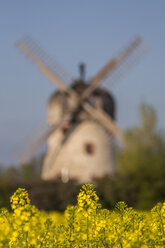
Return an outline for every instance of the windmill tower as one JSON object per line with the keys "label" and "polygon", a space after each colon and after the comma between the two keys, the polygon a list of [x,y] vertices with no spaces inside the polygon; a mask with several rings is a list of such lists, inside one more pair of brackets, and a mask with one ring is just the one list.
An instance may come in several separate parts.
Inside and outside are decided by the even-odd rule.
{"label": "windmill tower", "polygon": [[89,81],[85,81],[84,70],[85,69],[83,64],[80,65],[80,78],[73,81],[70,87],[66,84],[67,80],[63,70],[57,67],[57,63],[52,60],[32,39],[27,38],[17,42],[17,47],[29,57],[38,67],[43,74],[54,84],[60,89],[53,93],[48,102],[48,118],[49,130],[36,143],[28,154],[28,158],[45,141],[47,141],[47,152],[44,161],[42,173],[42,178],[46,180],[61,178],[65,183],[70,179],[77,179],[80,183],[91,182],[93,177],[102,177],[105,175],[112,175],[115,171],[115,146],[114,139],[117,137],[123,140],[122,132],[115,122],[115,103],[111,94],[107,91],[99,87],[99,84],[107,78],[111,77],[111,81],[117,70],[124,69],[134,62],[138,55],[137,51],[142,44],[142,40],[138,38],[132,43],[117,57],[111,60]]}

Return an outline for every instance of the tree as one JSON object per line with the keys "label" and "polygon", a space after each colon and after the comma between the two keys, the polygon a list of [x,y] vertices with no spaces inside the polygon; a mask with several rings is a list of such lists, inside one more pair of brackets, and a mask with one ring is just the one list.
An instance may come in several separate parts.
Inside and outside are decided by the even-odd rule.
{"label": "tree", "polygon": [[137,207],[142,208],[149,208],[157,202],[165,200],[165,141],[164,137],[161,132],[157,128],[157,120],[156,113],[153,107],[149,105],[145,104],[141,104],[140,109],[140,125],[136,127],[130,129],[125,132],[125,149],[119,152],[118,157],[118,173],[123,176],[128,178],[129,183],[131,179],[135,185],[138,193],[137,196]]}

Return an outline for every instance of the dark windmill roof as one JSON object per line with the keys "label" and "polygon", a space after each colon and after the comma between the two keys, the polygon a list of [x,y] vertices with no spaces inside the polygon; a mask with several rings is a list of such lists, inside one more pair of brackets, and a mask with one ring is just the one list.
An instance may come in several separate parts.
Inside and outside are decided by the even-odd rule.
{"label": "dark windmill roof", "polygon": [[[97,97],[101,99],[103,108],[105,112],[109,115],[114,119],[115,119],[115,102],[114,98],[111,93],[110,93],[106,90],[102,88],[97,88],[92,94],[90,98],[90,99],[93,97]],[[85,83],[81,80],[77,80],[79,81],[74,81],[72,85],[71,86],[80,96],[84,91],[86,89],[90,86],[89,85]],[[64,92],[56,91],[58,92],[54,92],[51,96],[48,103],[49,104],[53,103],[56,98],[57,101],[57,97],[61,104],[64,100],[66,96],[66,93]]]}

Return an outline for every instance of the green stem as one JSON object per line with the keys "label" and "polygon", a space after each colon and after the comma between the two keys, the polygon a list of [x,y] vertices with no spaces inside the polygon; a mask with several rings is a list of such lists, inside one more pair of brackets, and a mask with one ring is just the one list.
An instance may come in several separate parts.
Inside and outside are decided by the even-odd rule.
{"label": "green stem", "polygon": [[88,234],[88,230],[89,226],[88,228],[89,222],[88,224],[89,220],[88,222],[88,216],[87,214],[86,223],[86,247],[88,248],[89,247],[88,244],[89,237]]}
{"label": "green stem", "polygon": [[42,242],[41,240],[40,248],[43,246],[43,243],[46,239],[46,237],[48,233],[48,228],[44,236]]}
{"label": "green stem", "polygon": [[[165,237],[164,227],[163,223],[162,216],[163,215],[159,214],[160,221],[162,234],[164,234],[161,236]],[[165,248],[165,241],[163,241],[163,247]]]}

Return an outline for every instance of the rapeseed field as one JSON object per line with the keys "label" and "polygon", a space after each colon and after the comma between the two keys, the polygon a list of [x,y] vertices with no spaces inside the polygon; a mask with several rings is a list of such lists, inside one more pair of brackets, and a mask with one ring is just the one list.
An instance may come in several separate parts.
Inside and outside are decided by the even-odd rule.
{"label": "rapeseed field", "polygon": [[31,205],[26,190],[19,188],[10,199],[12,212],[9,212],[5,209],[1,209],[0,222],[0,247],[5,248],[61,248],[65,247],[66,248],[100,248],[104,247],[129,248],[165,247],[165,203],[158,203],[151,211],[145,212],[141,212],[137,211],[132,208],[127,206],[124,202],[117,203],[113,211],[110,211],[102,208],[94,188],[92,184],[87,184],[82,187],[78,196],[77,205],[68,207],[63,215],[57,212],[46,213],[38,210],[35,206]]}

